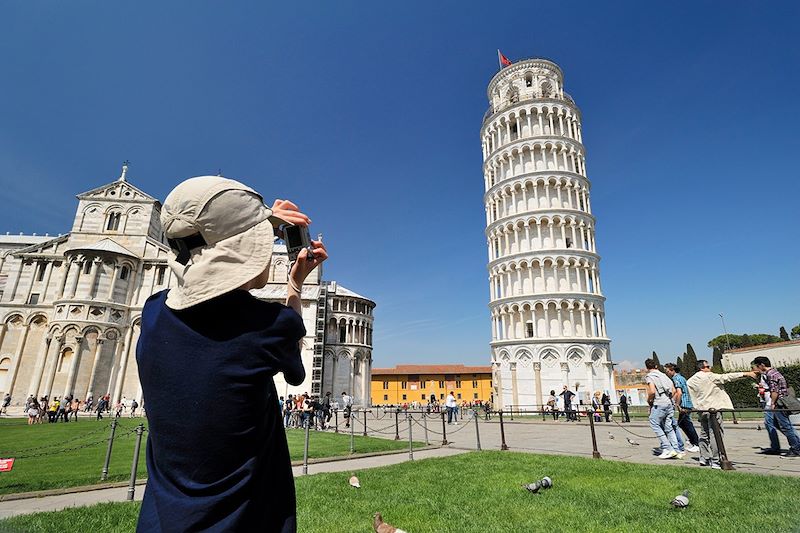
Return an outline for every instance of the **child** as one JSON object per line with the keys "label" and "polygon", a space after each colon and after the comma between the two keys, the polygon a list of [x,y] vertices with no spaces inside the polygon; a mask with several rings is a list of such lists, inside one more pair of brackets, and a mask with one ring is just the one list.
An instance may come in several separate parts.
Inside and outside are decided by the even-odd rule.
{"label": "child", "polygon": [[[136,531],[151,533],[165,531],[296,531],[296,503],[289,453],[272,376],[282,371],[287,382],[297,386],[306,379],[298,344],[306,333],[301,316],[301,284],[328,255],[321,242],[312,241],[313,253],[303,250],[289,272],[286,305],[261,301],[251,295],[248,290],[267,285],[275,225],[287,222],[306,227],[310,221],[289,201],[276,200],[271,210],[264,205],[260,194],[238,182],[220,177],[207,176],[188,179],[176,187],[165,200],[161,216],[163,230],[173,252],[168,262],[177,279],[177,287],[152,295],[143,307],[141,332],[136,354],[150,432],[147,447],[148,483]],[[176,416],[176,406],[190,406],[196,417]],[[214,394],[215,402],[206,402],[207,394]]]}

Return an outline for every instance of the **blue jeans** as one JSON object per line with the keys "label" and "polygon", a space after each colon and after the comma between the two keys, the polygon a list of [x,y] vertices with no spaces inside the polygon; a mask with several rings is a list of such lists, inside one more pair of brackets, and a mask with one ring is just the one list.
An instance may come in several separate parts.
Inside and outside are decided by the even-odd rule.
{"label": "blue jeans", "polygon": [[685,451],[684,446],[684,441],[679,430],[678,422],[673,413],[672,422],[672,427],[675,434],[678,445],[678,447],[676,451],[683,452]]}
{"label": "blue jeans", "polygon": [[[770,439],[771,449],[780,450],[780,444],[778,439],[776,430],[780,430],[788,440],[790,449],[796,452],[800,452],[800,440],[789,418],[788,413],[779,411],[765,411],[765,426],[769,435],[770,431],[770,425],[772,425],[772,434],[770,434]],[[771,424],[768,426],[767,417],[768,413],[772,415]],[[774,433],[774,442],[773,440]]]}
{"label": "blue jeans", "polygon": [[679,451],[679,446],[673,425],[674,421],[674,409],[671,404],[664,406],[653,406],[650,411],[649,420],[650,426],[660,441],[662,451]]}
{"label": "blue jeans", "polygon": [[448,424],[452,423],[454,415],[454,412],[455,408],[450,407],[446,407],[447,413],[447,422]]}

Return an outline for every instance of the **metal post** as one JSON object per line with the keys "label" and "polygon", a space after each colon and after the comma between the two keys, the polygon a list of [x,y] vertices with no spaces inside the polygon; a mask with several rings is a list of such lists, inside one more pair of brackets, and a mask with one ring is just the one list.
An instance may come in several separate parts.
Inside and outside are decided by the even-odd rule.
{"label": "metal post", "polygon": [[477,450],[479,451],[482,449],[480,440],[478,416],[477,411],[474,411],[474,416],[476,432],[476,436]]}
{"label": "metal post", "polygon": [[363,421],[364,427],[362,436],[366,437],[367,435],[367,412],[366,410],[362,410],[363,416]]}
{"label": "metal post", "polygon": [[503,418],[503,409],[500,409],[498,413],[499,415],[500,426],[501,438],[501,450],[507,450],[509,449],[506,443],[505,438]]}
{"label": "metal post", "polygon": [[354,452],[354,424],[350,423],[350,453],[353,454]]}
{"label": "metal post", "polygon": [[400,440],[399,433],[399,408],[395,410],[395,416],[396,434],[394,440]]}
{"label": "metal post", "polygon": [[510,418],[513,422],[514,418],[514,414],[513,410],[514,406],[512,404],[510,407]]}
{"label": "metal post", "polygon": [[427,417],[426,413],[424,412],[423,411],[422,415],[425,437],[425,441],[426,445],[430,445],[428,436]]}
{"label": "metal post", "polygon": [[733,424],[738,425],[738,421],[736,416],[735,411],[732,411]]}
{"label": "metal post", "polygon": [[711,409],[709,412],[709,421],[713,432],[720,459],[720,465],[723,470],[735,470],[732,464],[729,460],[726,452],[719,422],[717,417],[718,411]]}
{"label": "metal post", "polygon": [[335,433],[337,434],[339,433],[338,424],[338,409],[336,409],[334,410],[335,422]]}
{"label": "metal post", "polygon": [[115,436],[115,432],[117,425],[117,419],[113,418],[111,425],[111,432],[109,437],[107,451],[101,476],[101,480],[105,481],[108,477],[109,467],[112,450],[113,443]]}
{"label": "metal post", "polygon": [[303,466],[302,470],[304,476],[308,473],[308,453],[309,449],[310,419],[306,419],[305,430],[304,453],[303,462]]}
{"label": "metal post", "polygon": [[144,424],[139,424],[136,430],[137,437],[134,452],[129,485],[127,496],[127,501],[133,501],[134,499],[136,479],[140,452],[140,447],[144,428]]}
{"label": "metal post", "polygon": [[446,430],[445,415],[443,411],[441,411],[442,430],[442,434],[443,438],[442,441],[442,445],[447,445],[448,443],[446,436]]}
{"label": "metal post", "polygon": [[592,456],[596,459],[600,459],[601,457],[597,447],[593,413],[587,413],[587,418],[589,419],[589,423],[591,432],[593,451]]}
{"label": "metal post", "polygon": [[414,459],[413,455],[413,451],[412,428],[412,423],[413,421],[412,416],[407,415],[408,422],[409,440],[409,459],[412,460]]}

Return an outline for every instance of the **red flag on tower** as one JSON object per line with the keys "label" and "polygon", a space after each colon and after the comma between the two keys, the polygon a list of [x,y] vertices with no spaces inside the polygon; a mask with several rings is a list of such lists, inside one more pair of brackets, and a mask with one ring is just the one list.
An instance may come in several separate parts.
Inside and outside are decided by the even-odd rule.
{"label": "red flag on tower", "polygon": [[497,50],[498,56],[498,58],[500,65],[501,68],[511,65],[512,63],[508,58],[501,53],[499,49]]}

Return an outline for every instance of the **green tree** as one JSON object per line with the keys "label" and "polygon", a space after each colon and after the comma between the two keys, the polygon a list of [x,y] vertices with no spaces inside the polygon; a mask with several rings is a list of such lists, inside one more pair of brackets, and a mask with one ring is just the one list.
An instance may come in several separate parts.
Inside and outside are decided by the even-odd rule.
{"label": "green tree", "polygon": [[651,359],[655,362],[658,369],[661,370],[662,368],[659,358],[656,352],[654,350],[652,353]]}
{"label": "green tree", "polygon": [[697,370],[697,358],[694,350],[691,344],[687,344],[686,352],[683,358],[684,366],[684,375],[688,377],[694,374]]}
{"label": "green tree", "polygon": [[780,328],[779,334],[780,338],[784,341],[789,341],[790,339],[789,335],[786,330],[782,325]]}
{"label": "green tree", "polygon": [[718,373],[722,373],[723,369],[722,368],[722,352],[716,345],[713,349],[712,360],[712,370]]}
{"label": "green tree", "polygon": [[682,370],[683,370],[683,361],[681,356],[678,356],[676,362],[676,366]]}
{"label": "green tree", "polygon": [[800,338],[800,324],[797,324],[799,325],[793,327],[791,331],[791,336],[793,339],[798,338]]}
{"label": "green tree", "polygon": [[765,344],[769,344],[782,341],[781,337],[769,334],[758,333],[746,334],[741,335],[733,334],[726,334],[720,335],[710,340],[707,344],[709,348],[718,347],[723,353],[728,350],[729,344],[731,349]]}

